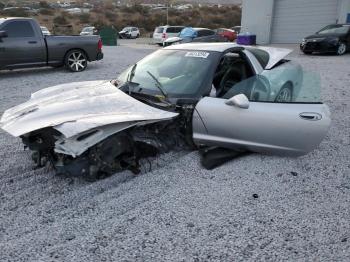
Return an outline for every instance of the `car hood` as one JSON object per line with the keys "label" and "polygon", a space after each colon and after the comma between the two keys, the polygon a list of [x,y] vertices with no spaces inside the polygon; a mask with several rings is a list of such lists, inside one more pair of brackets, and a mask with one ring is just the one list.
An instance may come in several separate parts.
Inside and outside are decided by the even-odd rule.
{"label": "car hood", "polygon": [[347,35],[345,34],[337,34],[333,33],[331,34],[316,34],[305,37],[305,39],[315,39],[326,38],[339,37],[343,37]]}
{"label": "car hood", "polygon": [[5,111],[0,121],[0,127],[9,133],[14,136],[19,136],[47,127],[52,127],[60,132],[67,138],[97,127],[111,124],[132,122],[133,124],[148,121],[152,122],[170,119],[177,116],[177,114],[149,106],[135,99],[121,91],[108,81],[90,81],[86,82],[78,82],[59,85],[47,88],[32,94],[30,99],[26,102]]}

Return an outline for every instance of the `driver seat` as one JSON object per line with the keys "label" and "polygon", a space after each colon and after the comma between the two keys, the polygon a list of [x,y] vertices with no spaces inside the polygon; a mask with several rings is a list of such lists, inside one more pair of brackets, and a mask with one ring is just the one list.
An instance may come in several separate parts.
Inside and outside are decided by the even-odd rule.
{"label": "driver seat", "polygon": [[220,82],[219,87],[217,91],[217,97],[221,97],[225,95],[225,93],[229,90],[236,84],[242,81],[247,78],[247,74],[246,65],[244,61],[243,60],[239,60],[232,64],[228,70],[226,72],[222,78]]}

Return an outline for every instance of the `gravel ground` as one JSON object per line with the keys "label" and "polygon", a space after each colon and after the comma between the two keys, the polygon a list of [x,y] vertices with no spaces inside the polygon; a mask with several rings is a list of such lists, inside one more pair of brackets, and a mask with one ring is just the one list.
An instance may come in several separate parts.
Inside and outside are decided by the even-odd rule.
{"label": "gravel ground", "polygon": [[[207,171],[200,166],[198,153],[171,153],[159,159],[151,172],[135,177],[129,172],[124,172],[94,183],[89,183],[81,179],[55,176],[49,168],[34,170],[29,151],[24,151],[20,140],[0,131],[0,251],[0,261],[242,261],[268,260],[273,261],[349,261],[350,253],[350,158],[350,111],[349,106],[350,54],[342,57],[328,56],[305,56],[296,52],[292,57],[306,68],[322,75],[322,99],[330,106],[333,122],[327,137],[318,149],[301,158],[286,158],[254,154],[234,160],[212,171]],[[0,114],[6,109],[27,100],[32,92],[56,84],[76,81],[112,78],[125,67],[151,52],[151,47],[105,47],[105,60],[90,64],[86,72],[71,74],[62,69],[47,68],[0,72]]]}

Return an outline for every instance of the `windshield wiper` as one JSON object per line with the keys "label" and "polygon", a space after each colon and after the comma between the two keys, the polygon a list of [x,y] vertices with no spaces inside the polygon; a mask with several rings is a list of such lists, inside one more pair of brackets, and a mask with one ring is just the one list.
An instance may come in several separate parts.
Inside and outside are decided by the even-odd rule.
{"label": "windshield wiper", "polygon": [[168,97],[168,95],[166,91],[165,91],[163,86],[159,81],[151,72],[147,71],[147,72],[155,82],[155,86],[159,89],[165,98],[166,100]]}

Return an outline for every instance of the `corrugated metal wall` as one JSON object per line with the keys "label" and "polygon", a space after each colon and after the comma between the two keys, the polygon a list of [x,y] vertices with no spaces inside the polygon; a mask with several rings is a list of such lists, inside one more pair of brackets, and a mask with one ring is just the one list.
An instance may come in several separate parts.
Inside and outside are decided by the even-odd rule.
{"label": "corrugated metal wall", "polygon": [[338,0],[274,0],[274,6],[271,33],[271,43],[296,43],[301,42],[302,38],[315,32],[329,24],[336,23],[338,16]]}

